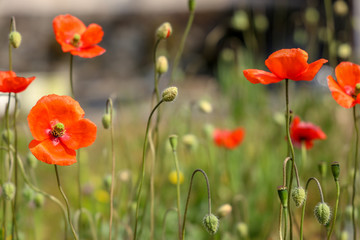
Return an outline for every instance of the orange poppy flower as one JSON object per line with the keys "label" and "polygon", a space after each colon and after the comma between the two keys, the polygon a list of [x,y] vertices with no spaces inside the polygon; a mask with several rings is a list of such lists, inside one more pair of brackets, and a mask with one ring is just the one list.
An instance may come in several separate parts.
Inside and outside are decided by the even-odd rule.
{"label": "orange poppy flower", "polygon": [[248,69],[243,71],[244,76],[252,83],[256,84],[258,83],[265,84],[276,83],[282,80],[287,79],[298,81],[302,80],[307,81],[311,81],[315,76],[322,66],[322,65],[328,61],[324,59],[320,59],[310,64],[307,63],[308,57],[308,53],[301,49],[283,49],[273,53],[266,59],[265,64],[271,72],[255,69]]}
{"label": "orange poppy flower", "polygon": [[238,128],[234,130],[229,130],[215,129],[213,133],[213,138],[216,145],[220,147],[224,147],[228,149],[233,149],[239,145],[240,145],[243,140],[245,132],[243,128]]}
{"label": "orange poppy flower", "polygon": [[29,148],[33,155],[39,160],[49,164],[64,165],[70,165],[76,162],[76,154],[75,150],[80,148],[89,146],[95,141],[97,128],[95,124],[89,120],[84,118],[84,112],[77,101],[68,96],[60,96],[53,94],[41,98],[31,110],[27,118],[30,130],[34,138],[29,144]]}
{"label": "orange poppy flower", "polygon": [[332,76],[328,76],[328,85],[332,95],[338,104],[345,108],[350,108],[360,103],[360,66],[356,64],[349,62],[341,62],[335,69],[335,74],[337,79],[337,83]]}
{"label": "orange poppy flower", "polygon": [[308,149],[312,148],[313,144],[313,140],[321,139],[322,140],[326,139],[326,134],[317,126],[309,122],[302,122],[298,116],[296,116],[293,121],[290,128],[290,134],[292,141],[294,145],[295,146],[300,148],[303,142],[304,142],[307,149]]}
{"label": "orange poppy flower", "polygon": [[18,93],[24,91],[28,86],[35,78],[34,76],[29,78],[19,77],[17,77],[15,72],[11,71],[0,71],[0,92],[7,92]]}
{"label": "orange poppy flower", "polygon": [[53,27],[55,35],[57,42],[61,45],[63,52],[69,52],[73,55],[76,55],[85,58],[92,58],[103,54],[106,50],[101,47],[97,45],[102,39],[104,33],[101,26],[93,23],[86,27],[82,21],[75,17],[71,15],[67,14],[68,15],[60,15],[54,18],[53,23]]}

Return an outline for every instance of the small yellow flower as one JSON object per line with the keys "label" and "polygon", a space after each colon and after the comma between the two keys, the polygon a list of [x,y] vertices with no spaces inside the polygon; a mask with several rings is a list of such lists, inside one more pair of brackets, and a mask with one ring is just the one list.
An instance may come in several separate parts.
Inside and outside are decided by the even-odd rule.
{"label": "small yellow flower", "polygon": [[[175,185],[176,183],[177,185],[177,172],[174,170],[170,172],[168,178],[170,182],[171,183]],[[179,175],[180,179],[180,183],[181,185],[184,181],[184,175],[180,170]]]}

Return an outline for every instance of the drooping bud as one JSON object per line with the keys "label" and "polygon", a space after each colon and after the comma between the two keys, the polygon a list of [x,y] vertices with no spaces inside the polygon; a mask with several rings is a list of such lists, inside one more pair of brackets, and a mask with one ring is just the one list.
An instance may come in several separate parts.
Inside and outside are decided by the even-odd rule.
{"label": "drooping bud", "polygon": [[324,178],[326,177],[327,173],[327,166],[326,162],[320,162],[318,165],[318,169],[321,177]]}
{"label": "drooping bud", "polygon": [[12,31],[9,35],[9,41],[13,48],[17,48],[19,47],[21,43],[22,37],[20,33],[16,31]]}
{"label": "drooping bud", "polygon": [[323,225],[327,225],[330,219],[331,213],[330,207],[324,202],[319,202],[315,207],[314,212],[315,216],[319,223]]}
{"label": "drooping bud", "polygon": [[157,73],[162,74],[167,72],[168,70],[168,61],[166,57],[164,56],[159,56],[157,59],[156,65],[156,69]]}
{"label": "drooping bud", "polygon": [[340,172],[340,166],[338,162],[334,162],[331,164],[331,168],[333,176],[335,181],[338,181],[339,176]]}
{"label": "drooping bud", "polygon": [[224,204],[220,206],[217,211],[217,215],[219,218],[220,219],[227,216],[228,215],[232,212],[232,206],[229,204]]}
{"label": "drooping bud", "polygon": [[37,208],[41,208],[44,204],[45,200],[44,195],[40,193],[36,193],[34,197],[34,201],[35,205]]}
{"label": "drooping bud", "polygon": [[188,5],[189,11],[194,11],[196,6],[196,4],[195,0],[189,0]]}
{"label": "drooping bud", "polygon": [[178,136],[176,135],[170,135],[169,137],[169,141],[173,151],[176,151],[177,147],[178,140]]}
{"label": "drooping bud", "polygon": [[198,102],[199,109],[204,113],[207,114],[211,113],[213,110],[212,106],[209,102],[205,100],[202,100]]}
{"label": "drooping bud", "polygon": [[169,87],[165,89],[162,94],[162,99],[166,102],[171,102],[175,100],[177,96],[178,92],[178,91],[177,87]]}
{"label": "drooping bud", "polygon": [[288,205],[288,190],[286,186],[279,186],[278,189],[278,194],[282,205],[285,209]]}
{"label": "drooping bud", "polygon": [[102,118],[102,122],[104,129],[108,129],[110,127],[111,121],[111,115],[109,113],[105,113]]}
{"label": "drooping bud", "polygon": [[27,155],[26,160],[27,164],[31,167],[29,168],[34,168],[32,169],[36,168],[36,167],[38,163],[38,161],[34,155],[30,152]]}
{"label": "drooping bud", "polygon": [[5,200],[9,200],[9,201],[13,199],[15,195],[15,189],[16,191],[15,185],[11,182],[5,182],[3,185],[3,192]]}
{"label": "drooping bud", "polygon": [[168,22],[166,22],[159,26],[159,28],[157,30],[156,35],[158,39],[167,39],[172,33],[172,27],[170,23]]}
{"label": "drooping bud", "polygon": [[14,141],[14,133],[10,128],[9,132],[7,129],[3,129],[5,130],[2,133],[2,137],[5,142],[5,143],[10,144]]}
{"label": "drooping bud", "polygon": [[302,206],[304,202],[306,199],[306,193],[304,189],[305,188],[300,187],[296,187],[292,189],[292,193],[291,194],[292,198],[295,203],[296,207],[298,207]]}
{"label": "drooping bud", "polygon": [[241,239],[247,239],[248,237],[248,226],[247,224],[243,222],[239,222],[236,226],[236,228],[239,234]]}
{"label": "drooping bud", "polygon": [[215,215],[211,214],[208,214],[204,217],[203,222],[205,229],[210,233],[208,234],[214,235],[218,230],[219,224],[219,220]]}
{"label": "drooping bud", "polygon": [[104,188],[108,191],[110,191],[112,182],[112,175],[110,174],[108,174],[104,176],[103,180],[103,184]]}

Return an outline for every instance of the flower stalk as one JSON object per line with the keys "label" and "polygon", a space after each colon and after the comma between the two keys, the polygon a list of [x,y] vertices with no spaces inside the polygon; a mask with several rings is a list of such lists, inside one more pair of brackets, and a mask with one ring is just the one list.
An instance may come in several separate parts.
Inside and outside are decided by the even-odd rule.
{"label": "flower stalk", "polygon": [[355,149],[354,168],[353,184],[352,188],[353,192],[352,197],[352,213],[353,233],[353,239],[356,240],[357,238],[357,234],[356,215],[355,217],[356,209],[355,203],[356,191],[356,180],[358,168],[358,157],[359,137],[359,130],[357,125],[356,106],[354,106],[353,109],[353,118],[356,136],[355,143]]}

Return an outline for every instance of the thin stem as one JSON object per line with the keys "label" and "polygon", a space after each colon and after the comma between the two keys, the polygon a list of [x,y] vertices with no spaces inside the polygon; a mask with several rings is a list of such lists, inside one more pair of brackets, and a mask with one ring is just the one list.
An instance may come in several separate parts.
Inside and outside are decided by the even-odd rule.
{"label": "thin stem", "polygon": [[67,198],[61,186],[59,175],[57,167],[57,165],[54,165],[56,174],[56,177],[58,185],[59,190],[61,193],[65,201],[67,210],[68,221],[71,227],[72,232],[75,239],[78,240],[78,237],[76,233],[71,220],[71,216],[69,203]]}
{"label": "thin stem", "polygon": [[171,78],[170,82],[173,82],[180,59],[182,55],[186,40],[192,25],[192,23],[194,19],[195,14],[195,10],[191,10],[189,16],[186,28],[182,37],[179,48],[176,54],[174,62],[172,69]]}
{"label": "thin stem", "polygon": [[[87,209],[83,208],[78,210],[77,210],[74,215],[74,219],[75,225],[78,221],[79,223],[80,217],[82,212],[85,213],[85,214],[88,219],[89,225],[90,225],[90,229],[92,237],[93,240],[97,240],[97,237],[96,230],[93,218],[92,219],[91,214]],[[78,226],[76,226],[74,227],[78,229]]]}
{"label": "thin stem", "polygon": [[[12,236],[18,236],[17,227],[17,223],[16,218],[17,214],[17,209],[18,181],[18,164],[16,160],[14,162],[15,169],[14,170],[15,196],[13,202],[13,210],[12,229]],[[14,154],[14,158],[17,159],[18,155],[17,130],[16,124],[17,120],[17,116],[18,100],[16,92],[15,95],[15,100],[14,119],[14,146],[15,150]]]}
{"label": "thin stem", "polygon": [[294,163],[290,157],[288,157],[284,160],[283,167],[283,186],[286,186],[286,169],[287,163],[290,159],[293,163],[295,171],[295,175],[297,183],[298,188],[300,185],[300,183],[298,171],[295,161]]}
{"label": "thin stem", "polygon": [[179,240],[181,240],[181,234],[182,236],[181,227],[181,210],[180,201],[181,197],[180,192],[180,173],[178,160],[177,153],[175,149],[173,149],[173,152],[175,164],[177,175],[177,202],[178,216],[178,220]]}
{"label": "thin stem", "polygon": [[201,169],[196,169],[193,173],[191,177],[190,185],[187,197],[187,199],[185,207],[183,220],[181,238],[182,240],[184,239],[185,227],[186,218],[187,214],[190,197],[192,187],[193,179],[195,175],[197,172],[201,172],[203,175],[206,181],[208,194],[208,210],[209,216],[211,213],[211,198],[209,181],[207,176],[205,172]]}
{"label": "thin stem", "polygon": [[279,220],[279,224],[278,222],[279,226],[279,239],[282,240],[283,240],[282,235],[282,226],[281,228],[282,224],[282,220],[283,208],[282,204],[280,204],[280,209]]}
{"label": "thin stem", "polygon": [[110,211],[109,230],[109,240],[111,240],[112,232],[113,211],[113,198],[114,194],[115,176],[115,155],[114,138],[113,119],[113,106],[111,98],[110,97],[107,101],[106,106],[107,112],[109,109],[110,119],[110,126],[111,142],[112,162],[112,177],[110,193]]}
{"label": "thin stem", "polygon": [[162,240],[165,240],[165,236],[166,224],[166,219],[168,214],[172,211],[179,211],[178,209],[174,208],[169,208],[171,209],[167,209],[164,215],[163,220],[162,229],[163,227],[162,236]]}
{"label": "thin stem", "polygon": [[138,217],[138,216],[140,201],[142,187],[145,174],[145,157],[146,149],[148,141],[148,136],[151,119],[155,111],[163,102],[163,100],[160,100],[159,102],[154,108],[151,112],[148,119],[147,124],[144,141],[143,147],[142,162],[142,168],[141,172],[142,172],[138,189],[137,196],[137,200],[136,211],[135,220],[134,235],[133,239],[136,240],[137,233]]}
{"label": "thin stem", "polygon": [[288,214],[287,207],[283,207],[284,211],[284,228],[283,239],[286,240],[287,236],[287,224]]}
{"label": "thin stem", "polygon": [[310,177],[312,178],[309,178],[306,184],[305,190],[306,196],[303,204],[302,211],[300,227],[300,240],[303,240],[303,225],[305,213],[305,211],[307,200],[307,191],[309,184],[311,181],[312,180],[316,182],[320,195],[321,199],[321,202],[324,203],[324,198],[321,186],[319,182],[315,177]]}
{"label": "thin stem", "polygon": [[305,141],[301,141],[301,147],[302,157],[302,161],[300,167],[300,169],[304,169],[307,161],[307,152],[306,145]]}
{"label": "thin stem", "polygon": [[333,231],[336,220],[338,207],[339,203],[340,195],[340,187],[339,180],[335,180],[337,193],[336,196],[336,201],[335,206],[334,213],[333,217],[334,216],[333,220],[331,224],[330,231],[328,232],[327,239],[328,240],[330,239]]}
{"label": "thin stem", "polygon": [[70,73],[69,78],[70,81],[71,95],[74,99],[75,97],[73,85],[73,56],[74,55],[70,54],[70,69],[69,73],[70,71],[69,75]]}
{"label": "thin stem", "polygon": [[358,167],[358,156],[359,136],[359,132],[357,124],[356,110],[356,106],[354,106],[353,109],[353,116],[355,129],[356,135],[355,146],[355,150],[354,169],[353,185],[352,204],[352,216],[353,230],[354,234],[353,235],[353,239],[356,240],[357,238],[357,228],[355,215],[356,211],[355,201],[356,191],[356,178]]}

